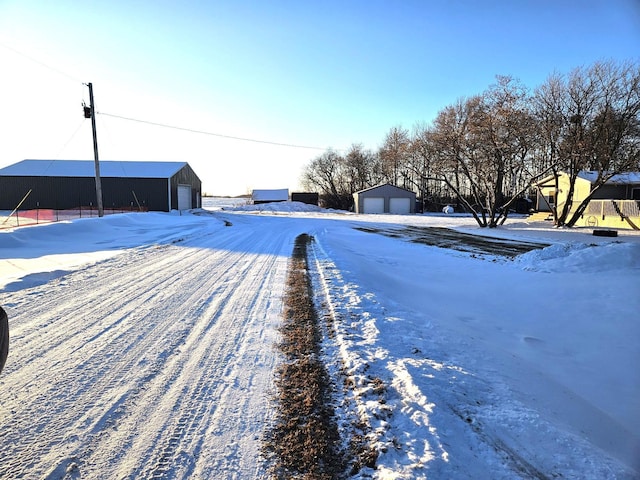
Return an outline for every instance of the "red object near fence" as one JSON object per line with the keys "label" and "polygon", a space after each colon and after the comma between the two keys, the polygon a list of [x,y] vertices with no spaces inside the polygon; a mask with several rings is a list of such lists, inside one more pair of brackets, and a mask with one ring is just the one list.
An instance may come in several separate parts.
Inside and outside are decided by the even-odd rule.
{"label": "red object near fence", "polygon": [[[0,214],[0,229],[12,228],[29,225],[77,219],[78,218],[89,218],[98,217],[98,212],[97,208],[91,206],[64,210],[47,209],[19,210],[14,212],[3,220]],[[104,215],[138,212],[147,212],[149,209],[129,206],[118,208],[104,208]]]}
{"label": "red object near fence", "polygon": [[56,215],[55,210],[51,209],[38,209],[34,210],[28,210],[19,212],[19,217],[36,221],[36,223],[41,222],[51,222],[56,221]]}

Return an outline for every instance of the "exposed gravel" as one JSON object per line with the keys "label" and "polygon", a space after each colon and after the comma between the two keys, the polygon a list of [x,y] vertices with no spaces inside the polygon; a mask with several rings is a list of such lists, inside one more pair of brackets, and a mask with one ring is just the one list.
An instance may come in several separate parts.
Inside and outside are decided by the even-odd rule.
{"label": "exposed gravel", "polygon": [[440,227],[426,227],[408,226],[399,228],[356,227],[361,231],[380,234],[394,238],[404,239],[411,242],[477,254],[502,256],[512,258],[535,249],[540,249],[550,246],[546,244],[511,240],[482,235],[476,235],[460,232],[452,229]]}

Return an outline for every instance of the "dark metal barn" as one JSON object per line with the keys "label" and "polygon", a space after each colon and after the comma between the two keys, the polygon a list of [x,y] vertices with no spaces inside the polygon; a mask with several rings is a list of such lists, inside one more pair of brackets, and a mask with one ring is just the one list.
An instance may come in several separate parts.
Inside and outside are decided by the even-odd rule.
{"label": "dark metal barn", "polygon": [[[105,208],[139,207],[152,211],[182,210],[201,207],[201,181],[187,162],[100,161],[100,173],[103,196],[103,204]],[[24,200],[19,209],[66,209],[91,206],[96,206],[95,165],[94,161],[63,160],[24,160],[0,170],[0,210],[13,210]]]}

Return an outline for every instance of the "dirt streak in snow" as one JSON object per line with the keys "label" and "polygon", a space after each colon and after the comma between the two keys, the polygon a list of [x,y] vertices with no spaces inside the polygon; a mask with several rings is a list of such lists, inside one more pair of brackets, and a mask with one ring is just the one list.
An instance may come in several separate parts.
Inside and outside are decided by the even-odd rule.
{"label": "dirt streak in snow", "polygon": [[261,424],[269,421],[268,397],[275,359],[272,349],[281,312],[281,297],[291,240],[285,230],[268,235],[236,227],[219,229],[170,245],[140,248],[40,286],[6,295],[1,299],[10,312],[12,333],[12,358],[0,380],[3,394],[0,410],[0,441],[3,447],[0,478],[131,478],[192,477],[259,478],[265,475],[259,456]]}

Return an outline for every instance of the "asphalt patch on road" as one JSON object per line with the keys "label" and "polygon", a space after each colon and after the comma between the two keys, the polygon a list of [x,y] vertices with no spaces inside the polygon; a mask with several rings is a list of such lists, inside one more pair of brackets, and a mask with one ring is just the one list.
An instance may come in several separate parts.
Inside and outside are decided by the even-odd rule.
{"label": "asphalt patch on road", "polygon": [[488,255],[505,257],[510,259],[533,250],[540,249],[550,246],[549,244],[499,238],[489,236],[468,234],[444,227],[420,227],[412,226],[396,228],[367,227],[354,227],[360,231],[379,234],[389,237],[416,243],[480,255]]}

